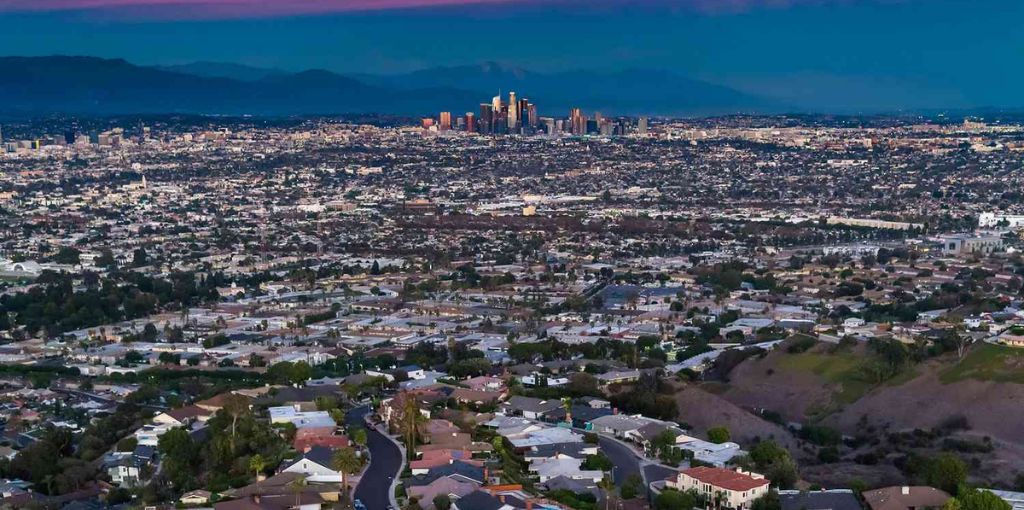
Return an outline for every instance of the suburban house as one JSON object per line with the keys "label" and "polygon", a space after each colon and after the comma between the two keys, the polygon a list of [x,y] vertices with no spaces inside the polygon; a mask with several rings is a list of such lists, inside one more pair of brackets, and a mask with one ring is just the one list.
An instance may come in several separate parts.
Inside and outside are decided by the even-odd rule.
{"label": "suburban house", "polygon": [[425,510],[434,510],[433,499],[440,494],[448,495],[453,501],[474,491],[480,486],[474,482],[462,481],[447,477],[441,477],[426,485],[409,487],[407,491],[410,498],[414,497],[419,498],[420,506]]}
{"label": "suburban house", "polygon": [[337,424],[327,411],[302,411],[300,405],[294,405],[292,406],[281,406],[267,408],[271,419],[271,423],[292,423],[297,429],[310,428],[334,427]]}
{"label": "suburban house", "polygon": [[528,419],[540,420],[547,414],[561,408],[563,404],[560,400],[543,400],[535,398],[520,396],[513,396],[499,407],[499,412],[509,416],[521,416]]}
{"label": "suburban house", "polygon": [[753,501],[767,494],[769,490],[770,482],[763,475],[738,469],[734,471],[727,469],[701,466],[687,469],[666,480],[666,487],[682,491],[694,490],[712,502],[716,502],[716,506],[736,510],[749,509]]}
{"label": "suburban house", "polygon": [[333,450],[329,448],[320,446],[313,446],[303,453],[301,457],[293,461],[285,461],[291,463],[281,471],[285,473],[299,473],[305,475],[308,482],[333,483],[340,483],[342,478],[341,472],[334,470],[331,466],[332,462]]}
{"label": "suburban house", "polygon": [[179,502],[183,505],[202,505],[208,503],[212,495],[211,492],[204,490],[194,490],[185,493],[179,498]]}
{"label": "suburban house", "polygon": [[452,502],[451,510],[518,510],[516,507],[505,502],[504,497],[496,496],[484,491],[478,490],[467,495]]}
{"label": "suburban house", "polygon": [[584,461],[580,459],[562,455],[547,459],[537,460],[531,463],[529,467],[529,471],[537,476],[539,483],[545,483],[554,478],[561,477],[588,482],[597,483],[604,477],[604,472],[600,470],[584,470],[580,467]]}
{"label": "suburban house", "polygon": [[941,508],[951,497],[948,493],[935,488],[926,486],[893,486],[864,492],[861,494],[870,510],[921,510],[929,508]]}
{"label": "suburban house", "polygon": [[200,421],[205,422],[215,413],[195,405],[191,405],[159,413],[153,417],[153,424],[166,425],[172,427],[186,427],[196,421]]}
{"label": "suburban house", "polygon": [[803,491],[797,490],[778,490],[781,510],[863,510],[860,501],[851,489],[831,489],[829,490]]}

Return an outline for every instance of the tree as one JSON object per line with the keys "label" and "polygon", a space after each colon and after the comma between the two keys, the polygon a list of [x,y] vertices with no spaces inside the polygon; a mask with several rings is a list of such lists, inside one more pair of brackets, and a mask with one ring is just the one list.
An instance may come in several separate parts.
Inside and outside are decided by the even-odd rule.
{"label": "tree", "polygon": [[260,475],[266,467],[267,463],[265,459],[259,454],[254,454],[249,460],[249,469],[255,473],[257,494],[260,494],[260,485],[261,479]]}
{"label": "tree", "polygon": [[141,247],[134,250],[133,257],[132,266],[135,267],[145,266],[148,261],[148,257],[147,253],[144,248]]}
{"label": "tree", "polygon": [[769,490],[769,492],[763,496],[753,501],[751,506],[751,510],[781,510],[781,502],[778,493],[774,490]]}
{"label": "tree", "polygon": [[697,499],[692,492],[683,492],[676,490],[666,489],[654,499],[654,510],[691,510],[697,506]]}
{"label": "tree", "polygon": [[80,251],[72,247],[61,247],[58,252],[54,257],[54,262],[67,265],[78,265],[80,262]]}
{"label": "tree", "polygon": [[312,370],[309,364],[304,361],[300,361],[293,364],[290,371],[289,378],[292,384],[297,386],[309,380],[312,375]]}
{"label": "tree", "polygon": [[366,447],[368,439],[368,437],[366,429],[362,427],[359,427],[351,432],[352,441],[361,447]]}
{"label": "tree", "polygon": [[116,261],[114,257],[113,252],[109,248],[105,248],[101,250],[100,255],[96,258],[94,262],[97,267],[106,268],[112,268],[116,267]]}
{"label": "tree", "polygon": [[642,478],[636,474],[631,474],[624,482],[621,487],[620,492],[623,499],[632,499],[638,496],[643,488]]}
{"label": "tree", "polygon": [[665,464],[677,465],[682,459],[681,454],[677,453],[676,442],[676,435],[671,430],[667,429],[661,432],[651,441],[652,449]]}
{"label": "tree", "polygon": [[709,441],[716,444],[721,444],[729,441],[731,437],[729,430],[723,426],[717,426],[708,429],[707,433]]}
{"label": "tree", "polygon": [[422,427],[426,420],[425,416],[420,411],[415,396],[411,393],[406,392],[402,396],[403,399],[400,404],[399,423],[399,428],[406,441],[406,448],[411,460],[415,450],[416,442],[421,432]]}
{"label": "tree", "polygon": [[750,451],[748,459],[740,459],[737,463],[748,469],[752,469],[765,475],[778,488],[791,488],[798,479],[797,465],[787,450],[772,440],[758,442]]}
{"label": "tree", "polygon": [[237,424],[239,419],[250,412],[249,400],[245,397],[234,393],[229,393],[225,398],[224,404],[222,409],[227,415],[231,417],[231,441],[232,449],[234,449],[234,442],[236,435]]}
{"label": "tree", "polygon": [[451,502],[450,497],[446,494],[439,494],[433,498],[433,502],[434,506],[437,510],[449,510],[451,507]]}
{"label": "tree", "polygon": [[1004,500],[990,491],[986,490],[972,489],[964,489],[955,498],[951,498],[943,507],[943,510],[1011,510],[1012,506]]}
{"label": "tree", "polygon": [[344,447],[335,451],[331,460],[332,468],[341,473],[342,479],[342,500],[347,500],[348,489],[347,480],[348,474],[355,474],[359,471],[363,464],[363,459],[356,455],[355,450],[349,447]]}
{"label": "tree", "polygon": [[163,352],[158,356],[158,360],[161,364],[170,365],[176,365],[180,363],[180,356],[176,354],[169,352]]}
{"label": "tree", "polygon": [[581,469],[588,470],[599,470],[609,472],[614,468],[614,465],[610,459],[603,453],[599,451],[597,454],[592,455],[588,455],[581,465]]}
{"label": "tree", "polygon": [[950,453],[942,453],[928,462],[925,471],[925,476],[928,484],[932,486],[943,490],[951,494],[955,494],[960,486],[966,481],[968,472],[966,463],[954,454]]}

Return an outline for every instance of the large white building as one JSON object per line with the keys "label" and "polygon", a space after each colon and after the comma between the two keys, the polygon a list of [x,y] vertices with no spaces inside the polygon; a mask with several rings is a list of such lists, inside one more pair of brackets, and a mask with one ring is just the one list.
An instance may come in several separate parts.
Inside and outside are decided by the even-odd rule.
{"label": "large white building", "polygon": [[943,252],[947,254],[956,255],[967,255],[972,254],[987,255],[993,252],[1002,250],[1003,244],[1001,237],[997,235],[973,234],[963,234],[959,235],[948,236],[943,238]]}
{"label": "large white building", "polygon": [[1024,215],[1019,215],[999,214],[992,212],[987,212],[979,214],[979,228],[986,228],[1004,227],[1013,228],[1020,228],[1024,227]]}
{"label": "large white building", "polygon": [[701,466],[687,469],[666,480],[665,487],[682,491],[694,490],[712,502],[716,502],[718,507],[739,510],[749,509],[753,501],[767,494],[769,490],[770,482],[763,475],[746,471]]}

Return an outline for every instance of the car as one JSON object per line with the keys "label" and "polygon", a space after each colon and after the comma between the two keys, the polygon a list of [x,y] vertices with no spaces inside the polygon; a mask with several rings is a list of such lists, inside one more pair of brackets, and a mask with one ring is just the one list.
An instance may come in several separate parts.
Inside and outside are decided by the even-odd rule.
{"label": "car", "polygon": [[364,503],[360,500],[356,499],[353,503],[355,510],[367,510],[367,508]]}

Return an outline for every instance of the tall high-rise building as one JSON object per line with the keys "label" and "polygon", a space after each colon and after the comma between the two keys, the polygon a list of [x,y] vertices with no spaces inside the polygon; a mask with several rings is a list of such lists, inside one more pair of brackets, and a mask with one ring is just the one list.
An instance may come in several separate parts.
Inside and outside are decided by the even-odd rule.
{"label": "tall high-rise building", "polygon": [[580,108],[572,108],[570,112],[570,130],[573,135],[581,136],[587,133],[587,120]]}
{"label": "tall high-rise building", "polygon": [[450,112],[445,111],[440,113],[439,130],[443,131],[447,131],[451,129],[452,125],[452,120]]}
{"label": "tall high-rise building", "polygon": [[527,111],[526,115],[529,126],[533,128],[537,127],[538,123],[538,120],[536,107],[533,103],[529,103],[527,107]]}
{"label": "tall high-rise building", "polygon": [[519,103],[516,99],[516,94],[513,90],[509,95],[508,112],[507,119],[508,117],[508,127],[510,132],[514,132],[518,126],[520,116]]}
{"label": "tall high-rise building", "polygon": [[464,117],[465,123],[464,121],[466,132],[473,133],[477,132],[477,128],[475,116],[472,112],[467,112]]}
{"label": "tall high-rise building", "polygon": [[640,117],[638,121],[637,130],[637,134],[644,136],[648,134],[648,117]]}
{"label": "tall high-rise building", "polygon": [[501,110],[502,106],[502,101],[499,92],[499,95],[493,97],[492,100],[492,108],[494,111],[496,113]]}
{"label": "tall high-rise building", "polygon": [[77,133],[75,128],[76,127],[72,126],[65,129],[64,134],[65,143],[68,145],[73,145],[75,142]]}
{"label": "tall high-rise building", "polygon": [[484,134],[489,134],[493,132],[494,114],[493,104],[483,103],[480,106],[479,131]]}

